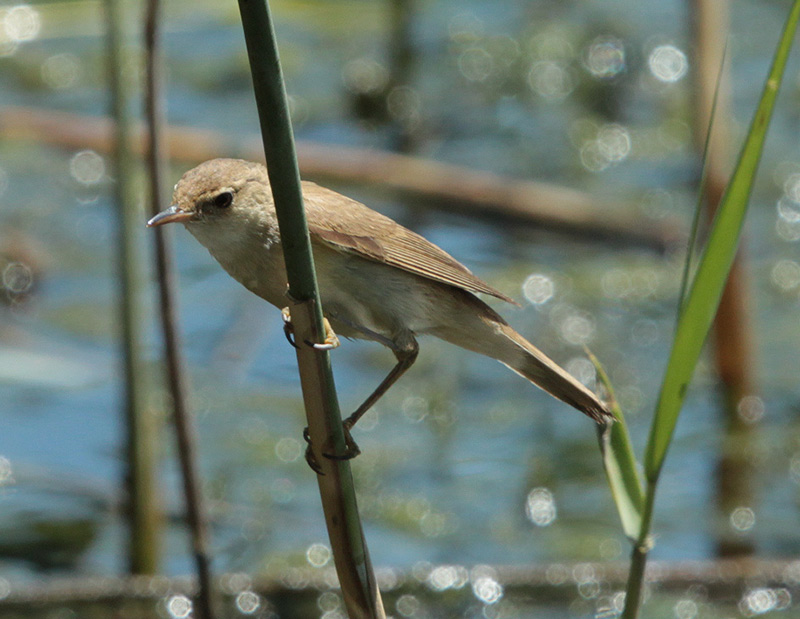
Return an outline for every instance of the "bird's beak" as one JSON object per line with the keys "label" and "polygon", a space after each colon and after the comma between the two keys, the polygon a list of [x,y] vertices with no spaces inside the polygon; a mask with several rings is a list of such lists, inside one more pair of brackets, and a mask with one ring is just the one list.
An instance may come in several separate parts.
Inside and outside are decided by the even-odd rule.
{"label": "bird's beak", "polygon": [[175,222],[186,222],[192,219],[195,213],[183,210],[176,205],[172,205],[152,218],[147,222],[147,227],[153,227]]}

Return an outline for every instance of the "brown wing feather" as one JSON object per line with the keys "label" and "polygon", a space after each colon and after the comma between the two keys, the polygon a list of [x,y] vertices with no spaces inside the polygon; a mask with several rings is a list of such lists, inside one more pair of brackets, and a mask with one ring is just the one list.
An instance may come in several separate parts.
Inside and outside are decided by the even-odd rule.
{"label": "brown wing feather", "polygon": [[516,304],[512,299],[485,283],[447,253],[426,239],[356,201],[310,182],[303,182],[303,192],[310,234],[313,240],[324,243],[340,251],[351,252],[364,258],[391,265],[414,274],[473,292],[488,294],[509,302]]}

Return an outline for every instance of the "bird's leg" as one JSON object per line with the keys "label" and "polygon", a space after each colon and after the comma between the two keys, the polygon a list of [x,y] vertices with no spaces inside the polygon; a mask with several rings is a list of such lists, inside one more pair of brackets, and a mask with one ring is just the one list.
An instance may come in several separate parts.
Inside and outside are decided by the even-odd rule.
{"label": "bird's leg", "polygon": [[[332,328],[327,318],[323,318],[323,324],[325,331],[325,340],[321,343],[316,343],[306,340],[305,343],[309,346],[318,350],[330,350],[338,347],[340,344],[338,337]],[[296,348],[298,347],[294,337],[294,331],[291,319],[289,308],[285,307],[281,311],[284,325],[283,328],[285,336],[291,345]]]}
{"label": "bird's leg", "polygon": [[416,341],[412,339],[412,343],[402,349],[397,349],[393,351],[397,360],[396,364],[393,368],[376,388],[365,400],[354,413],[344,420],[343,424],[347,430],[351,430],[360,419],[394,384],[413,364],[417,357],[419,351],[419,347]]}
{"label": "bird's leg", "polygon": [[414,363],[418,355],[419,347],[412,335],[402,346],[393,345],[392,349],[398,362],[377,387],[355,411],[343,421],[343,426],[346,448],[344,453],[340,455],[326,453],[322,454],[329,459],[341,460],[354,458],[360,453],[360,449],[352,437],[350,431],[359,420],[394,384]]}

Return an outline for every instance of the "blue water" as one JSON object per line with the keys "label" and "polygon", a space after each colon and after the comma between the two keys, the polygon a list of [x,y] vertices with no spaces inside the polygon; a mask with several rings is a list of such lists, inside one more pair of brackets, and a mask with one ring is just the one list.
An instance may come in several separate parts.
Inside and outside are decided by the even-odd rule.
{"label": "blue water", "polygon": [[[416,154],[481,169],[584,188],[612,203],[638,202],[643,220],[653,213],[689,222],[696,171],[687,128],[689,78],[660,84],[647,72],[646,55],[657,44],[687,49],[682,3],[446,2],[421,4],[412,30],[417,56],[411,79],[420,102]],[[629,552],[606,487],[591,423],[493,361],[424,339],[419,362],[354,433],[364,453],[353,464],[374,563],[407,567],[419,562],[516,563],[624,558]],[[25,235],[43,256],[31,298],[0,313],[0,340],[9,353],[0,364],[0,454],[10,462],[13,478],[1,488],[0,539],[32,522],[89,515],[97,533],[71,570],[85,575],[123,570],[124,530],[120,521],[122,440],[113,222],[109,198],[110,171],[86,188],[69,175],[72,152],[25,142],[1,143],[0,233]],[[233,283],[185,231],[175,229],[183,339],[191,376],[205,489],[212,505],[215,569],[252,571],[305,563],[306,547],[326,540],[314,478],[302,458],[302,410],[293,352],[283,338],[279,314]],[[583,339],[606,366],[629,418],[637,453],[642,453],[670,341],[682,258],[416,208],[366,187],[338,187],[427,236],[524,307],[498,307],[513,325],[564,365],[583,358],[569,323],[589,330]],[[755,488],[755,525],[740,533],[767,557],[796,553],[797,409],[798,292],[797,223],[780,217],[775,207],[788,177],[800,170],[792,77],[781,98],[746,230],[759,388],[765,414],[754,428]],[[364,58],[386,66],[384,23],[377,3],[284,3],[275,7],[288,88],[297,105],[297,137],[356,146],[388,146],[397,128],[359,123],[349,112],[341,73],[348,62]],[[171,7],[167,26],[169,119],[176,124],[212,128],[226,135],[219,151],[258,131],[240,30],[231,13],[184,3]],[[655,559],[712,557],[716,530],[713,471],[719,445],[718,395],[711,368],[703,361],[690,391],[658,493]],[[62,37],[42,6],[43,38],[25,42],[0,65],[0,104],[35,105],[96,115],[107,106],[101,87],[101,40],[90,25]],[[731,47],[736,137],[748,120],[787,3],[735,5]],[[348,342],[332,354],[343,411],[353,409],[391,367],[393,356],[376,345]],[[594,83],[580,62],[582,52],[601,34],[622,40],[628,65],[618,77],[602,84],[620,99],[612,119],[591,114]],[[626,127],[633,146],[622,158],[595,172],[581,163],[581,121]],[[563,66],[576,86],[561,99],[549,99],[528,87],[528,68],[542,58]],[[181,510],[171,431],[162,429],[164,504],[172,515]],[[505,70],[473,82],[463,70],[465,50],[485,50],[497,69],[509,40],[515,42]],[[153,287],[146,285],[147,355],[155,390],[161,373]],[[190,570],[183,532],[172,523],[165,544],[164,571],[176,575]],[[78,76],[64,88],[43,83],[42,66],[52,55],[70,53]],[[546,526],[535,526],[525,515],[525,499],[535,487],[550,490],[556,511]],[[538,307],[524,299],[522,286],[529,274],[547,275],[554,284],[554,297]],[[29,577],[29,562],[0,558],[4,573]],[[652,197],[656,191],[669,195],[666,207]],[[188,166],[175,167],[173,180]]]}

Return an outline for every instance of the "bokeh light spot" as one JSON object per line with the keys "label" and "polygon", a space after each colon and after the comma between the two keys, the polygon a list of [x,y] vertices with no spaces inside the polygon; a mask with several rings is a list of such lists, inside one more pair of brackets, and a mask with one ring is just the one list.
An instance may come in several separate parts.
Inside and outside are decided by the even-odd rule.
{"label": "bokeh light spot", "polygon": [[32,7],[27,5],[19,5],[6,9],[0,10],[0,39],[6,38],[11,41],[18,43],[34,40],[38,35],[41,27],[41,19],[38,11]]}
{"label": "bokeh light spot", "polygon": [[324,613],[323,617],[334,616],[338,616],[338,614],[334,615],[332,614],[341,610],[342,605],[342,601],[339,595],[333,591],[326,591],[321,593],[317,599],[317,607]]}
{"label": "bokeh light spot", "polygon": [[186,596],[178,594],[170,597],[166,603],[166,609],[170,617],[174,619],[185,619],[191,615],[193,606],[191,600]]}
{"label": "bokeh light spot", "polygon": [[631,152],[632,144],[630,133],[626,127],[618,124],[607,124],[598,128],[594,137],[588,138],[581,143],[579,156],[581,163],[588,171],[599,172],[626,159]]}
{"label": "bokeh light spot", "polygon": [[783,190],[786,196],[795,203],[800,203],[800,173],[795,172],[788,175],[783,184]]}
{"label": "bokeh light spot", "polygon": [[381,92],[389,82],[389,75],[387,70],[384,66],[373,60],[364,58],[357,58],[346,63],[342,71],[342,79],[346,87],[353,92],[365,94]]}
{"label": "bokeh light spot", "polygon": [[567,342],[574,345],[581,345],[590,343],[594,337],[595,331],[595,327],[593,319],[590,315],[577,311],[566,316],[562,321],[560,325],[560,332],[563,339]]}
{"label": "bokeh light spot", "polygon": [[458,66],[461,73],[468,81],[475,82],[480,82],[484,81],[491,75],[495,68],[495,64],[491,55],[487,50],[481,47],[472,47],[463,51],[460,55],[458,61]]}
{"label": "bokeh light spot", "polygon": [[552,494],[547,488],[539,487],[530,491],[525,502],[525,510],[526,516],[531,522],[537,526],[542,527],[552,524],[557,517],[557,511],[554,498]]}
{"label": "bokeh light spot", "polygon": [[2,275],[2,285],[10,295],[18,295],[23,294],[29,290],[33,284],[34,278],[33,273],[30,267],[23,263],[14,261],[7,264],[3,270]]}
{"label": "bokeh light spot", "polygon": [[583,384],[594,391],[597,378],[597,374],[595,366],[588,358],[581,356],[569,360],[564,366],[566,370]]}
{"label": "bokeh light spot", "polygon": [[501,584],[493,578],[488,576],[482,576],[472,582],[472,588],[474,596],[484,603],[489,605],[497,603],[503,596],[504,592]]}
{"label": "bokeh light spot", "polygon": [[64,90],[76,85],[81,74],[81,67],[78,59],[74,54],[66,53],[61,53],[49,57],[42,63],[41,70],[42,79],[47,86],[55,90]]}
{"label": "bokeh light spot", "polygon": [[696,602],[690,599],[682,599],[677,601],[673,607],[673,613],[676,619],[696,619],[698,612],[698,607]]}
{"label": "bokeh light spot", "polygon": [[786,242],[795,242],[800,240],[800,221],[790,221],[783,218],[778,218],[775,228],[777,236]]}
{"label": "bokeh light spot", "polygon": [[419,600],[416,596],[409,594],[404,594],[398,598],[395,604],[395,608],[400,615],[404,617],[412,617],[416,616],[421,607],[421,604]]}
{"label": "bokeh light spot", "polygon": [[756,423],[763,418],[765,411],[765,405],[763,399],[757,396],[752,395],[748,396],[744,396],[739,402],[737,406],[737,411],[741,419],[747,423],[751,424]]}
{"label": "bokeh light spot", "polygon": [[300,457],[303,451],[300,441],[292,437],[283,437],[275,444],[275,454],[280,460],[287,463],[297,461]]}
{"label": "bokeh light spot", "polygon": [[413,423],[418,423],[425,419],[430,412],[430,406],[428,401],[424,398],[420,396],[412,396],[405,397],[401,405],[401,409],[406,418]]}
{"label": "bokeh light spot", "polygon": [[98,153],[92,150],[85,150],[77,153],[70,159],[70,172],[73,178],[80,183],[87,186],[99,183],[105,175],[106,169],[104,160]]}
{"label": "bokeh light spot", "polygon": [[459,589],[464,587],[467,583],[469,579],[469,573],[465,567],[457,565],[441,565],[433,568],[428,576],[427,581],[428,585],[433,589],[437,591],[443,591],[449,589]]}
{"label": "bokeh light spot", "polygon": [[736,507],[731,513],[729,519],[732,528],[739,532],[745,533],[751,530],[755,526],[756,520],[755,513],[750,507]]}
{"label": "bokeh light spot", "polygon": [[651,72],[658,80],[669,83],[678,81],[685,76],[688,70],[688,61],[686,55],[679,49],[673,45],[660,45],[653,49],[648,58],[648,64]]}
{"label": "bokeh light spot", "polygon": [[610,124],[602,127],[598,133],[597,139],[602,155],[610,162],[615,163],[624,160],[630,152],[631,148],[631,139],[629,131],[624,126],[617,124]]}
{"label": "bokeh light spot", "polygon": [[553,563],[546,568],[545,575],[547,582],[553,585],[560,585],[564,583],[569,579],[570,575],[569,569],[565,565],[557,563]]}
{"label": "bokeh light spot", "polygon": [[309,564],[317,568],[322,567],[330,561],[331,555],[330,548],[324,544],[320,543],[317,543],[310,545],[306,552],[306,558]]}
{"label": "bokeh light spot", "polygon": [[553,280],[549,277],[545,275],[536,273],[528,276],[523,284],[522,291],[525,298],[531,303],[535,305],[540,305],[544,304],[554,296],[555,288]]}
{"label": "bokeh light spot", "polygon": [[739,604],[739,611],[746,617],[751,617],[767,613],[776,610],[782,610],[788,607],[791,602],[791,596],[786,589],[756,588],[747,591],[744,595]]}
{"label": "bokeh light spot", "polygon": [[238,610],[242,613],[248,615],[256,613],[262,607],[261,599],[257,594],[252,591],[242,591],[235,597],[235,604]]}
{"label": "bokeh light spot", "polygon": [[588,47],[584,57],[584,67],[595,77],[601,79],[612,78],[626,69],[626,62],[624,44],[619,38],[607,36],[597,37]]}
{"label": "bokeh light spot", "polygon": [[563,100],[576,88],[576,80],[569,69],[561,61],[543,60],[533,64],[528,75],[528,83],[533,92],[546,99],[557,100]]}

